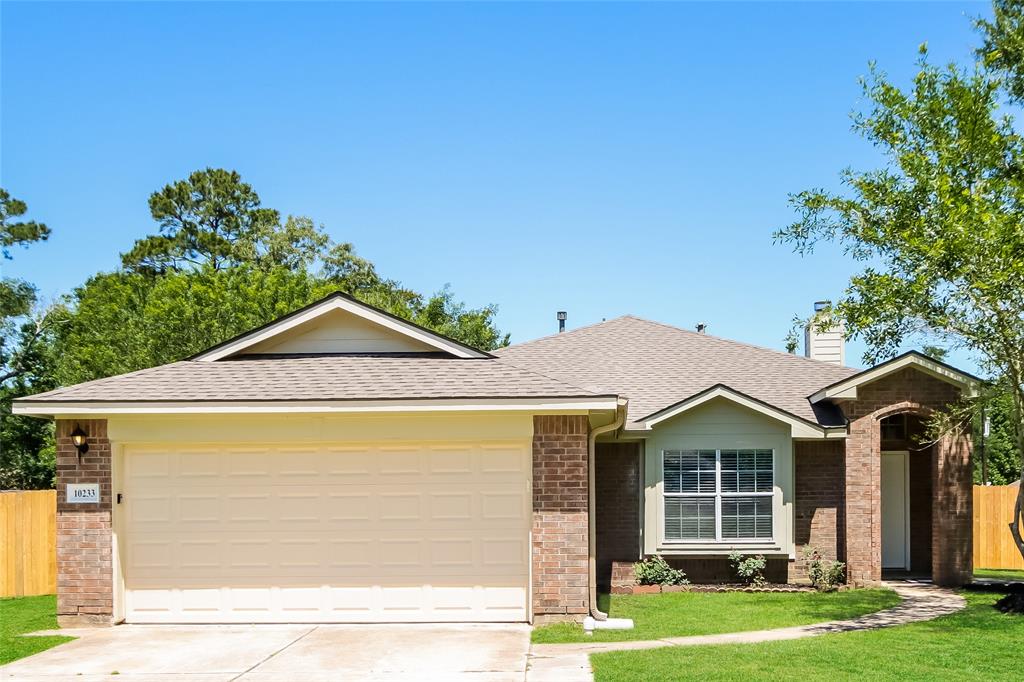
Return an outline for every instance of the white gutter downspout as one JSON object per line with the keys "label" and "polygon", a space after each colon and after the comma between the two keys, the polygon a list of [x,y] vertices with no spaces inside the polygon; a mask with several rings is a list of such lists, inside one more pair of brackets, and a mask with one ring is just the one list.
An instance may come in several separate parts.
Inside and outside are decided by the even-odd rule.
{"label": "white gutter downspout", "polygon": [[589,574],[588,578],[589,590],[589,607],[590,613],[595,620],[604,621],[608,619],[608,615],[597,608],[596,561],[596,520],[595,505],[596,497],[595,484],[596,462],[596,440],[598,436],[619,429],[625,421],[625,401],[620,399],[616,412],[616,418],[612,423],[593,429],[590,433],[588,441],[588,518]]}

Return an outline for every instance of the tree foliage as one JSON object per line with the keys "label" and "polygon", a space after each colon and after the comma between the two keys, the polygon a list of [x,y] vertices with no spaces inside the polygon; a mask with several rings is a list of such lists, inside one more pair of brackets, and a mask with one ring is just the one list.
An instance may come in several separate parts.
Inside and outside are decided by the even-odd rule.
{"label": "tree foliage", "polygon": [[[159,231],[138,240],[122,257],[122,269],[93,275],[43,318],[31,316],[36,289],[21,281],[0,290],[0,308],[4,313],[3,357],[7,362],[9,342],[17,337],[26,369],[10,377],[1,397],[7,407],[13,397],[181,360],[339,290],[358,296],[360,300],[485,351],[508,343],[508,336],[494,328],[495,306],[469,309],[447,288],[427,297],[379,275],[372,263],[358,256],[350,243],[334,243],[322,227],[306,216],[289,216],[282,221],[279,211],[263,206],[257,192],[234,171],[206,168],[151,194],[148,205]],[[3,427],[3,457],[0,461],[0,487],[47,487],[53,484],[54,455],[52,426],[41,420],[9,416],[8,408]],[[34,230],[6,222],[7,217],[24,214],[24,204],[16,203],[4,208],[4,246],[24,244],[34,233],[44,240],[50,230],[34,223]]]}
{"label": "tree foliage", "polygon": [[[984,441],[984,449],[987,473],[987,482],[996,485],[1006,485],[1019,479],[1021,474],[1020,457],[1014,435],[1014,410],[1012,393],[1004,390],[999,390],[997,386],[986,399],[984,413],[990,423],[990,434]],[[983,484],[980,451],[984,428],[980,412],[973,431],[976,435],[974,478],[976,483]]]}
{"label": "tree foliage", "polygon": [[[19,418],[11,415],[11,401],[16,397],[53,388],[52,369],[52,337],[54,317],[52,308],[39,306],[36,288],[25,280],[4,277],[0,282],[0,489],[50,487],[53,479],[52,425],[40,420]],[[51,232],[44,223],[16,220],[28,212],[26,202],[14,198],[0,187],[0,251],[5,259],[12,260],[11,247],[18,246],[26,247],[47,239]]]}
{"label": "tree foliage", "polygon": [[[864,264],[835,308],[851,336],[865,339],[867,363],[894,356],[903,345],[923,338],[937,340],[945,347],[967,347],[991,375],[999,378],[1012,402],[1012,429],[1019,472],[1024,461],[1024,171],[1024,142],[1015,130],[1013,119],[999,110],[1005,96],[1014,94],[988,60],[971,68],[932,65],[923,45],[916,75],[908,88],[900,88],[873,65],[862,86],[866,108],[853,114],[854,128],[884,155],[884,167],[866,171],[845,170],[841,174],[844,191],[809,190],[790,197],[799,219],[776,233],[777,240],[791,244],[798,252],[808,253],[821,241],[841,243],[849,255]],[[1011,530],[1023,555],[1020,523],[1020,498]],[[1012,49],[1004,49],[1000,69],[1007,70]]]}
{"label": "tree foliage", "polygon": [[13,220],[24,215],[28,209],[27,204],[23,201],[12,197],[7,190],[0,188],[0,251],[5,259],[11,259],[10,249],[14,246],[27,246],[34,243],[47,240],[50,234],[50,230],[45,224],[32,221]]}
{"label": "tree foliage", "polygon": [[991,20],[980,19],[975,22],[983,38],[983,46],[976,52],[991,72],[1002,78],[1005,88],[1011,99],[1024,102],[1024,15],[1020,0],[993,0],[993,16]]}
{"label": "tree foliage", "polygon": [[507,343],[508,337],[494,328],[495,306],[468,310],[447,288],[428,298],[380,276],[372,264],[358,256],[350,243],[334,243],[324,230],[307,217],[288,217],[282,224],[278,211],[263,207],[258,194],[233,171],[207,168],[162,188],[150,197],[149,206],[160,233],[141,238],[123,258],[123,270],[97,274],[75,291],[59,330],[56,375],[61,384],[70,384],[180,360],[283,315],[338,290],[356,295],[360,300],[486,351]]}

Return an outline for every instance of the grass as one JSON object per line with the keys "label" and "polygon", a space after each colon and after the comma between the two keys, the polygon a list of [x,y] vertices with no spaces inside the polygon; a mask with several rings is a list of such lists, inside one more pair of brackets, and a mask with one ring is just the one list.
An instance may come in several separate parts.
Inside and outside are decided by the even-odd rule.
{"label": "grass", "polygon": [[680,592],[649,595],[610,595],[600,595],[598,606],[612,617],[633,618],[635,626],[633,630],[602,630],[586,637],[578,624],[562,623],[534,628],[531,640],[536,643],[555,643],[657,639],[667,637],[735,632],[791,626],[854,617],[893,606],[899,602],[899,598],[890,590],[868,589],[830,593],[758,593],[736,592],[714,593]]}
{"label": "grass", "polygon": [[748,680],[755,679],[788,680],[828,679],[833,680],[1021,680],[1020,655],[1024,632],[1024,616],[1002,614],[991,606],[1001,595],[969,592],[964,594],[969,606],[965,611],[931,621],[878,630],[829,635],[799,640],[757,644],[667,648],[652,650],[600,654],[591,657],[596,682],[611,682],[653,680]]}
{"label": "grass", "polygon": [[40,652],[73,639],[72,637],[61,636],[19,637],[24,633],[57,628],[56,613],[56,598],[52,595],[0,599],[0,665]]}
{"label": "grass", "polygon": [[1024,570],[996,569],[975,569],[974,574],[975,578],[987,578],[991,579],[1019,581],[1024,582]]}

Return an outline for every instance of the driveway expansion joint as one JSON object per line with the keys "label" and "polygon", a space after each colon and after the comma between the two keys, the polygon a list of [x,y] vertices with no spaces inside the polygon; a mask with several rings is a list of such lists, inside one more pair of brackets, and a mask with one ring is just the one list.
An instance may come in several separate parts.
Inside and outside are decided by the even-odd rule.
{"label": "driveway expansion joint", "polygon": [[318,627],[314,626],[294,639],[262,659],[250,667],[230,679],[229,682],[234,682],[249,673],[300,641],[318,629]]}

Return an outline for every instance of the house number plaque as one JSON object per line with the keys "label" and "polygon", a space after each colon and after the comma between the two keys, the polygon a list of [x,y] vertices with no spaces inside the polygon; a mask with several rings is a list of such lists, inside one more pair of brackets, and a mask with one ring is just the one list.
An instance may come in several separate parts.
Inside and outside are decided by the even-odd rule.
{"label": "house number plaque", "polygon": [[100,487],[98,483],[87,483],[85,484],[67,484],[66,495],[66,503],[99,503],[100,499]]}

